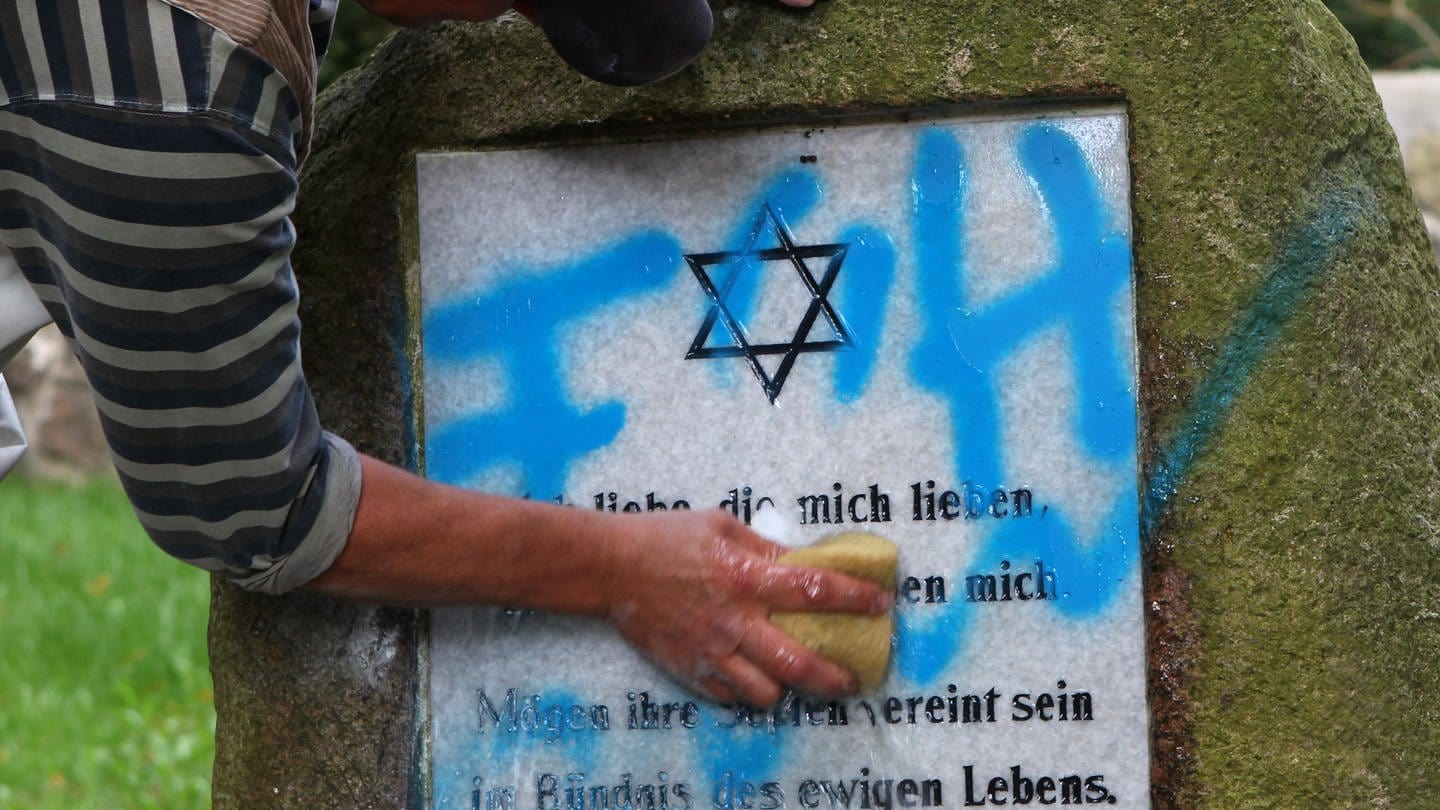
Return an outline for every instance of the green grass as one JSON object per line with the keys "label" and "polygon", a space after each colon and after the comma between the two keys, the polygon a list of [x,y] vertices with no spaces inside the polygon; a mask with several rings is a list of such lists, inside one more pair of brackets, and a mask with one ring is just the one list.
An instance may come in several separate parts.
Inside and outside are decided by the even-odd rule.
{"label": "green grass", "polygon": [[0,483],[0,808],[202,808],[210,805],[210,777],[215,722],[205,640],[208,605],[208,575],[165,556],[144,536],[117,484],[110,480],[78,487],[33,484],[12,479]]}

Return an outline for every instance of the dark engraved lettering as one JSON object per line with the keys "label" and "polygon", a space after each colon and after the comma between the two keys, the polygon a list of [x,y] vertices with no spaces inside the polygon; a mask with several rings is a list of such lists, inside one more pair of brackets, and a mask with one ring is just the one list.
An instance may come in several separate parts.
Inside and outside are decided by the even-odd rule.
{"label": "dark engraved lettering", "polygon": [[800,508],[800,521],[802,525],[809,524],[828,524],[832,522],[830,512],[830,500],[828,496],[822,495],[809,495],[798,498],[797,502]]}
{"label": "dark engraved lettering", "polygon": [[935,807],[943,805],[943,789],[940,779],[928,778],[917,780],[872,777],[869,767],[861,767],[858,779],[804,779],[798,784],[797,793],[800,806],[814,810],[823,806],[835,810],[889,810],[898,805],[904,807]]}
{"label": "dark engraved lettering", "polygon": [[912,575],[904,579],[900,587],[900,594],[902,599],[909,604],[917,604],[922,600],[918,593],[923,587],[921,581]]}
{"label": "dark engraved lettering", "polygon": [[844,486],[838,481],[831,485],[832,494],[812,494],[800,496],[797,500],[800,513],[799,517],[801,525],[826,524],[843,524],[847,522],[856,523],[867,523],[892,522],[890,495],[881,491],[878,484],[870,484],[861,492],[846,496]]}
{"label": "dark engraved lettering", "polygon": [[[962,518],[970,520],[988,516],[992,518],[1029,518],[1033,516],[1033,492],[1027,488],[1007,490],[1002,487],[990,489],[969,481],[964,482],[960,490],[938,489],[934,479],[911,483],[911,519],[915,521],[950,521]],[[1047,509],[1041,508],[1042,517]]]}
{"label": "dark engraved lettering", "polygon": [[632,773],[623,773],[618,784],[595,784],[583,770],[565,774],[563,779],[556,773],[541,773],[536,778],[536,810],[691,810],[694,803],[690,785],[682,782],[672,782],[668,771],[658,771],[654,782],[637,783]]}
{"label": "dark engraved lettering", "polygon": [[567,732],[592,731],[604,731],[609,729],[608,707],[598,704],[589,706],[561,703],[543,704],[539,694],[520,695],[518,689],[511,687],[498,708],[484,689],[477,690],[477,731],[483,734],[488,727],[510,733],[542,733],[546,740],[553,742],[560,740]]}
{"label": "dark engraved lettering", "polygon": [[722,775],[712,799],[712,806],[718,810],[776,810],[784,804],[784,792],[779,783],[771,781],[757,784],[744,779],[737,778],[733,771],[727,770]]}
{"label": "dark engraved lettering", "polygon": [[716,717],[713,724],[717,727],[728,728],[742,727],[773,730],[784,727],[848,726],[850,721],[848,708],[843,702],[805,699],[792,692],[787,694],[781,702],[770,708],[757,708],[743,704],[733,704],[725,706],[725,714]]}
{"label": "dark engraved lettering", "polygon": [[687,510],[691,507],[686,500],[677,499],[669,503],[663,498],[658,497],[654,491],[645,494],[643,503],[638,500],[625,500],[622,506],[620,494],[613,491],[596,493],[592,498],[595,511],[632,513],[677,510]]}
{"label": "dark engraved lettering", "polygon": [[750,525],[754,515],[766,508],[774,506],[774,501],[769,497],[762,497],[752,500],[754,494],[751,487],[744,486],[729,491],[726,499],[722,500],[718,507],[722,510],[728,511],[735,517],[743,521],[746,525]]}
{"label": "dark engraved lettering", "polygon": [[1104,774],[1086,775],[1070,774],[1058,777],[1043,775],[1036,777],[1025,773],[1020,765],[1010,766],[1007,776],[995,776],[985,781],[982,790],[973,765],[964,765],[964,805],[968,807],[992,805],[1026,805],[1035,802],[1044,805],[1101,804],[1115,804],[1118,800],[1104,783]]}
{"label": "dark engraved lettering", "polygon": [[1033,696],[1027,692],[1016,693],[1012,698],[1012,720],[1020,722],[1036,719],[1043,721],[1089,721],[1094,719],[1092,694],[1087,691],[1066,691],[1067,683],[1064,679],[1057,681],[1056,687],[1058,691],[1054,694],[1043,692]]}
{"label": "dark engraved lettering", "polygon": [[928,576],[925,581],[925,590],[926,594],[925,601],[928,604],[944,603],[947,601],[945,593],[945,582],[943,576]]}
{"label": "dark engraved lettering", "polygon": [[513,787],[484,788],[484,779],[478,776],[473,779],[473,788],[471,795],[470,810],[515,810],[515,801],[516,793]]}
{"label": "dark engraved lettering", "polygon": [[975,574],[966,577],[966,599],[970,602],[999,602],[1041,600],[1051,600],[1057,598],[1059,594],[1055,570],[1046,567],[1042,560],[1036,560],[1032,569],[1017,574],[1013,573],[1010,561],[1002,560],[999,574]]}
{"label": "dark engraved lettering", "polygon": [[961,694],[956,684],[949,684],[944,695],[887,696],[876,716],[863,701],[859,704],[872,712],[872,724],[877,715],[879,720],[891,725],[994,723],[997,717],[997,707],[1002,694],[993,687],[982,693]]}
{"label": "dark engraved lettering", "polygon": [[700,712],[698,704],[693,701],[675,702],[655,702],[648,691],[632,692],[626,694],[630,702],[627,709],[627,730],[661,730],[679,727],[687,729],[694,729],[699,723]]}

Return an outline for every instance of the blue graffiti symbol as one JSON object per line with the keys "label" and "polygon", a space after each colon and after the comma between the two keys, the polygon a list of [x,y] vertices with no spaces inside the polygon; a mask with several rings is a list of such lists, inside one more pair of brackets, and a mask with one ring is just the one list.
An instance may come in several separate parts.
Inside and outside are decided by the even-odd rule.
{"label": "blue graffiti symbol", "polygon": [[1376,214],[1377,204],[1370,189],[1344,185],[1329,177],[1316,212],[1286,234],[1275,262],[1248,308],[1241,313],[1209,373],[1198,384],[1185,413],[1177,421],[1178,428],[1157,454],[1142,505],[1142,534],[1149,538],[1196,459],[1202,455],[1217,435],[1229,411],[1264,358],[1338,252],[1366,219]]}
{"label": "blue graffiti symbol", "polygon": [[581,456],[614,442],[625,422],[625,405],[610,401],[583,413],[568,401],[561,375],[562,328],[616,301],[654,291],[668,283],[682,266],[680,245],[669,233],[649,232],[629,236],[607,249],[546,274],[523,273],[474,301],[455,301],[438,308],[424,320],[424,350],[427,363],[435,368],[489,354],[498,355],[508,373],[509,399],[499,411],[469,415],[431,430],[427,438],[426,473],[432,479],[460,485],[490,466],[509,461],[521,467],[524,491],[544,499],[562,495],[570,465]]}
{"label": "blue graffiti symbol", "polygon": [[[1115,303],[1130,285],[1129,241],[1121,234],[1105,232],[1106,211],[1093,174],[1073,139],[1049,125],[1030,125],[1022,133],[1017,144],[1022,165],[1053,220],[1058,259],[1045,274],[981,310],[973,307],[968,283],[972,271],[958,224],[965,221],[968,168],[959,143],[952,134],[933,128],[920,134],[912,183],[918,294],[924,332],[910,359],[916,382],[943,397],[950,407],[956,473],[985,495],[1007,481],[1000,454],[1005,446],[1000,417],[999,367],[1027,340],[1052,327],[1065,327],[1075,368],[1077,414],[1074,432],[1091,464],[1124,464],[1136,448],[1136,416],[1126,346],[1113,326]],[[1041,519],[1008,521],[982,535],[975,564],[994,570],[1004,560],[1043,560],[1062,585],[1062,599],[1055,605],[1064,615],[1087,616],[1102,611],[1136,567],[1138,498],[1132,484],[1116,493],[1100,537],[1076,539],[1062,509],[1050,508]],[[934,680],[966,646],[965,602],[956,600],[925,618],[903,613],[896,663],[900,673],[920,684]]]}
{"label": "blue graffiti symbol", "polygon": [[847,317],[855,350],[837,355],[835,373],[835,393],[838,400],[846,404],[856,402],[864,392],[874,370],[885,325],[885,309],[892,287],[897,259],[894,246],[890,238],[874,226],[859,224],[845,228],[838,241],[850,245],[845,273],[841,280],[841,296],[837,298],[837,304]]}
{"label": "blue graffiti symbol", "polygon": [[[948,406],[956,476],[981,491],[1010,481],[1007,477],[998,374],[1019,349],[1046,330],[1063,331],[1076,385],[1073,433],[1090,465],[1123,473],[1137,442],[1127,329],[1117,329],[1116,312],[1130,282],[1129,243],[1122,233],[1109,231],[1096,179],[1073,140],[1054,126],[1026,126],[1016,141],[1021,164],[1052,222],[1057,260],[1044,274],[983,307],[972,297],[973,267],[961,235],[967,216],[968,165],[956,136],[933,127],[919,134],[911,181],[917,300],[922,332],[908,359],[913,378]],[[625,404],[610,401],[584,413],[567,400],[561,378],[563,331],[570,324],[623,299],[651,293],[668,283],[683,266],[681,246],[670,233],[651,231],[627,235],[605,250],[540,274],[527,272],[472,301],[453,301],[425,319],[426,362],[441,367],[495,354],[511,378],[508,404],[431,429],[428,447],[430,476],[460,484],[494,463],[519,464],[531,492],[559,494],[574,460],[614,441],[625,423]],[[1144,502],[1144,532],[1152,531],[1197,457],[1205,451],[1259,364],[1359,222],[1376,213],[1376,201],[1359,190],[1328,183],[1316,214],[1286,235],[1270,272],[1164,447],[1159,448]],[[1099,614],[1138,572],[1139,500],[1132,483],[1108,484],[1099,501],[1110,505],[1094,537],[1077,537],[1063,507],[1052,505],[1042,519],[994,521],[981,530],[971,565],[993,571],[1001,560],[1043,560],[1062,585],[1062,599],[1051,604],[1063,617],[1082,618]],[[834,399],[842,406],[861,398],[872,376],[897,262],[891,237],[869,224],[847,226],[837,241],[851,245],[844,272],[837,281],[835,305],[846,316],[858,349],[835,357]],[[754,724],[720,714],[702,726],[695,742],[713,786],[726,777],[758,784],[782,767],[791,735],[782,710],[771,723],[762,712]],[[965,651],[968,631],[966,604],[958,599],[924,617],[903,611],[895,671],[915,683],[931,683]],[[816,172],[787,170],[772,177],[736,220],[729,246],[754,247],[756,211],[767,202],[790,227],[805,219],[825,198]],[[499,763],[519,746],[558,746],[585,771],[592,767],[598,735],[581,734],[553,741],[533,733],[470,748],[448,761]],[[729,302],[744,318],[759,295],[759,275],[737,269]],[[470,794],[458,773],[437,779],[437,802]],[[727,373],[716,379],[728,382],[743,376]]]}
{"label": "blue graffiti symbol", "polygon": [[[940,130],[925,130],[918,141],[912,181],[914,250],[923,334],[910,357],[916,383],[938,394],[949,406],[957,475],[986,488],[1005,481],[997,370],[1020,346],[1043,330],[1062,326],[1069,336],[1079,401],[1074,432],[1090,462],[1113,466],[1127,463],[1135,446],[1135,419],[1127,351],[1113,325],[1116,303],[1129,284],[1129,245],[1123,235],[1105,232],[1103,205],[1093,176],[1073,140],[1051,126],[1031,126],[1018,139],[1021,162],[1053,219],[1058,260],[1046,274],[980,310],[971,304],[961,224],[966,220],[966,164],[956,137]],[[625,423],[625,405],[614,401],[582,413],[565,398],[560,374],[562,330],[566,325],[624,298],[651,292],[668,282],[681,265],[681,248],[673,234],[652,232],[626,236],[611,248],[544,274],[525,273],[474,301],[452,302],[426,319],[426,357],[432,363],[466,361],[481,353],[498,354],[511,378],[511,400],[498,411],[469,415],[431,431],[428,460],[431,476],[460,483],[491,465],[509,460],[523,468],[524,486],[541,497],[561,493],[574,460],[615,440]],[[1100,537],[1077,541],[1059,507],[1042,519],[1007,522],[983,535],[975,560],[993,565],[1005,557],[1044,559],[1066,585],[1060,611],[1081,617],[1103,610],[1124,577],[1133,575],[1136,550],[1136,497],[1121,487]],[[898,257],[890,236],[872,225],[856,224],[842,231],[850,252],[836,287],[837,305],[853,328],[856,350],[835,357],[834,397],[841,406],[862,397],[874,370]],[[897,671],[918,683],[933,680],[965,647],[964,603],[952,603],[928,623],[903,615]],[[761,780],[784,760],[786,735],[781,728],[710,728],[700,743],[712,775]],[[756,247],[758,214],[767,204],[786,228],[794,230],[824,199],[816,172],[787,170],[770,179],[736,220],[730,250]],[[727,302],[741,320],[753,312],[762,276],[737,265],[715,283],[728,289]]]}

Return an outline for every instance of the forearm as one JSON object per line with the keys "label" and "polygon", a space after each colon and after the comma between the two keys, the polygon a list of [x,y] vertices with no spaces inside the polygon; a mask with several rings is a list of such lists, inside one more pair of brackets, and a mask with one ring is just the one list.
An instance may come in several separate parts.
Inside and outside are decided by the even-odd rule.
{"label": "forearm", "polygon": [[481,494],[428,482],[376,460],[363,458],[360,502],[347,545],[332,567],[305,587],[338,598],[414,606],[454,604],[509,605],[605,618],[640,651],[690,685],[723,702],[738,699],[766,706],[780,698],[782,684],[823,695],[841,695],[855,689],[854,676],[787,637],[769,621],[773,611],[838,611],[874,614],[890,609],[892,596],[876,585],[829,571],[777,564],[781,550],[721,511],[620,515]]}
{"label": "forearm", "polygon": [[429,482],[371,458],[363,457],[361,499],[347,547],[330,569],[309,584],[310,589],[340,598],[413,606],[457,604],[515,605],[562,613],[597,615],[604,613],[609,573],[621,565],[623,540],[612,521],[595,512],[472,492]]}

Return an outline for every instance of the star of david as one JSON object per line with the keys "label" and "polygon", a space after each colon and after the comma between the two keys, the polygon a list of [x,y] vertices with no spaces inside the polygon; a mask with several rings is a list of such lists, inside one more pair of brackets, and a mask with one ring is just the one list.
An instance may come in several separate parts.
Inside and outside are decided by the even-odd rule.
{"label": "star of david", "polygon": [[[765,202],[755,222],[744,250],[689,254],[684,256],[700,285],[712,303],[685,359],[744,358],[773,406],[799,354],[845,350],[853,346],[851,334],[828,298],[848,249],[847,244],[797,246],[792,235],[769,204]],[[782,343],[751,343],[746,327],[728,306],[727,299],[743,272],[779,262],[788,263],[811,294],[810,302],[790,340]],[[823,340],[810,340],[809,335],[817,320],[823,316],[836,337]],[[730,344],[706,346],[718,321],[730,338]],[[778,355],[782,357],[772,376],[759,361],[761,357]],[[778,247],[755,249],[756,244],[767,231],[775,236]],[[823,273],[818,280],[806,260],[826,260]],[[718,286],[710,270],[726,266],[730,268]]]}

